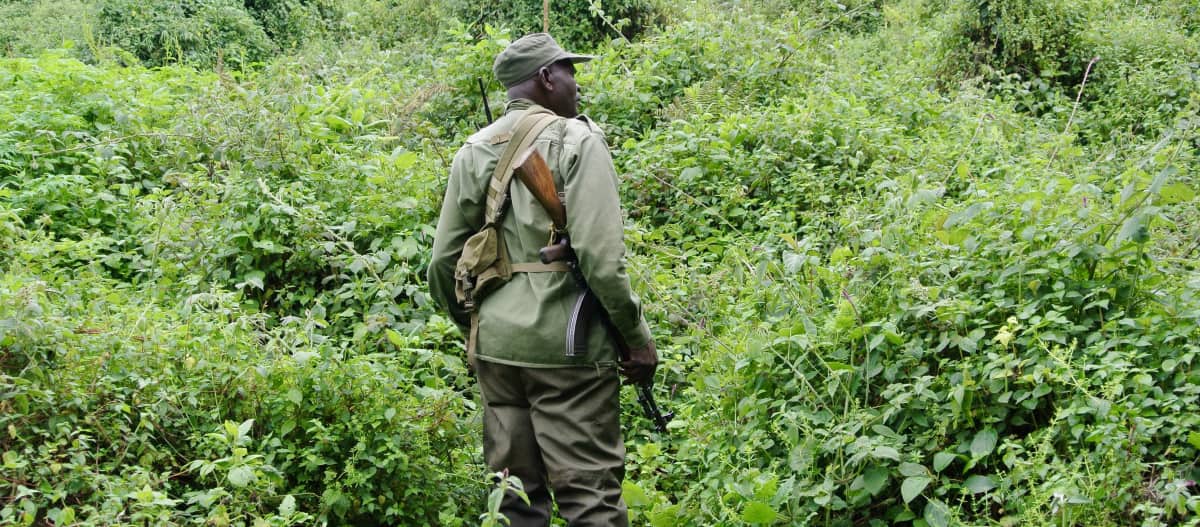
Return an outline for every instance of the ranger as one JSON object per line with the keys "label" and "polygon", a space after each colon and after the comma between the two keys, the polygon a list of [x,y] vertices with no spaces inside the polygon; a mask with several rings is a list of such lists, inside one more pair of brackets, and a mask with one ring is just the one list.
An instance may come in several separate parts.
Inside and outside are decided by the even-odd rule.
{"label": "ranger", "polygon": [[[627,274],[618,181],[604,135],[595,123],[578,114],[579,95],[574,65],[595,57],[565,52],[550,35],[537,32],[514,41],[496,57],[492,71],[508,92],[505,115],[470,137],[454,158],[437,228],[428,276],[432,296],[467,336],[468,359],[478,379],[484,405],[484,457],[490,471],[507,470],[521,479],[531,504],[527,505],[510,492],[500,509],[516,527],[549,525],[553,499],[570,526],[628,526],[627,509],[621,497],[625,450],[619,422],[619,371],[632,382],[645,383],[653,377],[659,358]],[[547,163],[567,212],[566,226],[575,255],[573,264],[608,317],[587,322],[584,345],[567,329],[582,296],[569,267],[562,262],[540,263],[538,255],[554,235],[550,216],[525,186],[511,178],[514,158],[531,145]],[[629,349],[629,360],[619,361],[613,341],[621,338]]]}

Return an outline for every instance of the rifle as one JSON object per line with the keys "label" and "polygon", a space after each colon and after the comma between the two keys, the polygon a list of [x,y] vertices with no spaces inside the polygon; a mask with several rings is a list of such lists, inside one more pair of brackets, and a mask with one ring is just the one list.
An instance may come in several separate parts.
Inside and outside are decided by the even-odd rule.
{"label": "rifle", "polygon": [[[580,293],[571,314],[568,330],[567,356],[573,356],[586,349],[588,324],[592,315],[599,316],[603,326],[615,345],[621,361],[630,360],[630,347],[613,324],[609,315],[590,290],[578,265],[577,256],[571,247],[566,227],[566,215],[565,208],[554,184],[551,171],[534,146],[517,156],[514,162],[517,176],[552,218],[553,243],[539,250],[539,258],[544,264],[559,261],[568,263],[572,270],[572,276]],[[647,417],[651,419],[659,432],[666,433],[668,423],[673,417],[673,413],[662,413],[654,399],[652,389],[652,379],[636,384],[638,400]]]}
{"label": "rifle", "polygon": [[487,97],[485,86],[482,78],[477,78],[478,85],[481,95],[483,108],[489,125],[493,123],[493,119]]}

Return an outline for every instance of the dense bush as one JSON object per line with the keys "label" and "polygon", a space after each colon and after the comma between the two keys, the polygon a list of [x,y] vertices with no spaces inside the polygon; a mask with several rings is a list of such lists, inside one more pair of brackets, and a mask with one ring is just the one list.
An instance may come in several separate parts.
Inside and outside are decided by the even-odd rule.
{"label": "dense bush", "polygon": [[[242,311],[231,294],[194,295],[173,306],[145,301],[152,292],[119,286],[87,269],[77,269],[73,278],[46,282],[46,275],[7,268],[0,283],[4,405],[0,425],[9,431],[0,441],[6,490],[0,521],[8,524],[73,523],[75,517],[98,525],[116,522],[246,524],[258,516],[278,525],[308,524],[313,518],[335,522],[435,521],[441,512],[480,497],[471,482],[455,476],[471,458],[457,447],[466,433],[461,395],[440,383],[439,363],[461,371],[461,361],[427,356],[425,361],[381,355],[345,357],[313,337],[304,323],[263,334],[261,317]],[[95,245],[80,241],[62,249],[95,253]],[[25,247],[49,241],[35,231],[26,233]],[[68,302],[56,302],[47,295],[62,295]]]}
{"label": "dense bush", "polygon": [[103,43],[113,45],[131,53],[147,65],[160,65],[181,62],[202,67],[210,67],[220,61],[233,67],[239,67],[268,58],[277,48],[255,19],[249,15],[239,2],[231,0],[191,0],[183,2],[157,1],[104,0],[100,3],[96,29]]}
{"label": "dense bush", "polygon": [[328,32],[327,22],[334,19],[336,10],[332,2],[325,0],[243,0],[244,8],[257,22],[274,43],[285,49],[294,49],[307,40],[323,37]]}
{"label": "dense bush", "polygon": [[441,34],[451,23],[451,15],[458,7],[459,3],[450,1],[430,2],[419,0],[340,0],[334,3],[337,12],[336,34],[342,35],[346,40],[361,39],[373,40],[380,46],[386,48],[401,46],[414,53],[431,42],[438,40]]}
{"label": "dense bush", "polygon": [[78,49],[84,46],[87,36],[84,29],[93,17],[91,5],[83,0],[16,0],[0,4],[0,56],[23,56],[36,55],[44,50],[62,47],[69,42]]}
{"label": "dense bush", "polygon": [[1015,0],[971,0],[964,16],[963,35],[976,63],[994,67],[1006,73],[1015,73],[1025,78],[1041,78],[1069,85],[1076,84],[1081,80],[1088,58],[1081,50],[1080,40],[1096,2],[1084,2]]}
{"label": "dense bush", "polygon": [[[549,20],[550,31],[561,44],[569,49],[590,50],[601,44],[617,38],[633,39],[662,22],[659,8],[654,0],[623,0],[607,1],[587,0],[583,1],[550,1]],[[463,0],[456,16],[466,22],[473,22],[480,28],[485,24],[510,28],[517,35],[543,31],[544,0],[524,0],[502,3],[473,0]]]}
{"label": "dense bush", "polygon": [[[1187,33],[1177,19],[1132,10],[1119,17],[1106,17],[1096,21],[1083,37],[1087,48],[1097,59],[1086,94],[1093,110],[1089,132],[1109,140],[1118,137],[1161,134],[1173,127],[1180,117],[1187,114],[1190,98],[1200,91],[1200,37]],[[1115,100],[1126,101],[1122,104],[1110,104]]]}

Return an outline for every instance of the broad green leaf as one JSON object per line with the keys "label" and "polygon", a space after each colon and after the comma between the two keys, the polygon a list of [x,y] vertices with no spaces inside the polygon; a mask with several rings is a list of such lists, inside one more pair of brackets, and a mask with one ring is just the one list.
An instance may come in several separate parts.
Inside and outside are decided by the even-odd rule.
{"label": "broad green leaf", "polygon": [[393,163],[396,169],[403,171],[410,169],[416,164],[419,158],[416,152],[408,151],[404,151],[402,147],[398,147],[392,152]]}
{"label": "broad green leaf", "polygon": [[934,471],[939,473],[943,470],[956,458],[955,454],[947,452],[940,452],[936,454],[935,453],[933,463]]}
{"label": "broad green leaf", "polygon": [[1195,448],[1200,449],[1200,433],[1194,432],[1190,432],[1187,439],[1189,444],[1190,444]]}
{"label": "broad green leaf", "polygon": [[854,371],[855,367],[849,364],[844,363],[835,361],[826,361],[826,365],[833,371]]}
{"label": "broad green leaf", "polygon": [[831,252],[830,261],[833,264],[837,264],[853,257],[853,251],[846,247],[838,247]]}
{"label": "broad green leaf", "polygon": [[778,478],[773,475],[760,482],[754,492],[754,497],[759,500],[769,500],[774,497],[778,490]]}
{"label": "broad green leaf", "polygon": [[914,499],[921,494],[921,493],[931,481],[931,478],[925,476],[907,477],[902,483],[901,488],[902,497],[905,503],[909,503]]}
{"label": "broad green leaf", "polygon": [[296,506],[295,498],[289,494],[284,497],[279,506],[279,515],[285,518],[292,516],[294,514]]}
{"label": "broad green leaf", "polygon": [[237,428],[237,437],[247,437],[254,423],[254,419],[247,419],[240,424]]}
{"label": "broad green leaf", "polygon": [[399,333],[394,330],[390,328],[385,328],[385,334],[389,342],[394,346],[398,348],[403,348],[407,347],[405,342],[403,338]]}
{"label": "broad green leaf", "polygon": [[795,472],[804,472],[811,465],[813,458],[813,448],[807,443],[802,443],[797,445],[790,451],[789,455],[788,466]]}
{"label": "broad green leaf", "polygon": [[622,483],[622,496],[624,500],[629,507],[642,507],[652,504],[645,491],[637,484],[631,481],[627,480]]}
{"label": "broad green leaf", "polygon": [[956,226],[970,221],[987,208],[991,206],[991,202],[976,202],[963,210],[949,215],[941,227],[948,230]]}
{"label": "broad green leaf", "polygon": [[872,495],[877,495],[883,488],[886,484],[888,477],[888,470],[883,467],[875,465],[870,467],[864,472],[863,477],[864,489]]}
{"label": "broad green leaf", "polygon": [[228,480],[232,486],[241,488],[246,486],[255,479],[255,475],[253,469],[245,465],[241,465],[231,469],[228,474]]}
{"label": "broad green leaf", "polygon": [[900,461],[900,453],[894,448],[886,446],[878,446],[872,452],[872,456],[878,459],[890,459],[896,461]]}
{"label": "broad green leaf", "polygon": [[923,519],[928,523],[929,527],[948,527],[950,523],[950,516],[948,507],[943,503],[936,499],[930,499],[924,508]]}
{"label": "broad green leaf", "polygon": [[790,252],[783,253],[784,270],[790,275],[796,274],[802,270],[807,260],[807,256],[798,253]]}
{"label": "broad green leaf", "polygon": [[1149,232],[1147,224],[1148,217],[1144,214],[1134,214],[1124,222],[1117,238],[1120,241],[1128,240],[1139,244],[1148,241],[1149,237]]}
{"label": "broad green leaf", "polygon": [[696,179],[703,175],[703,170],[698,167],[690,167],[681,171],[679,175],[679,180],[687,182]]}
{"label": "broad green leaf", "polygon": [[938,201],[940,193],[929,189],[919,189],[912,194],[908,199],[906,205],[911,208]]}
{"label": "broad green leaf", "polygon": [[1119,203],[1124,204],[1128,202],[1134,195],[1137,187],[1136,182],[1131,182],[1125,186],[1120,194],[1120,198]]}
{"label": "broad green leaf", "polygon": [[973,457],[980,458],[990,454],[994,449],[998,438],[997,433],[993,428],[988,427],[978,432],[972,441],[970,447],[970,451]]}
{"label": "broad green leaf", "polygon": [[1159,193],[1167,181],[1173,176],[1178,173],[1178,169],[1173,165],[1168,165],[1162,170],[1156,176],[1148,189],[1148,193],[1155,194]]}
{"label": "broad green leaf", "polygon": [[905,462],[900,464],[899,468],[899,472],[906,477],[919,476],[927,476],[928,472],[926,468],[920,464]]}
{"label": "broad green leaf", "polygon": [[664,506],[660,509],[657,505],[652,512],[646,514],[651,527],[673,527],[679,524],[681,517],[679,513],[679,505],[673,503],[672,505]]}
{"label": "broad green leaf", "polygon": [[1161,203],[1169,205],[1178,203],[1192,201],[1195,197],[1195,193],[1186,183],[1174,183],[1163,187],[1159,194]]}
{"label": "broad green leaf", "polygon": [[971,493],[976,494],[988,491],[995,488],[995,484],[990,477],[982,475],[972,475],[965,480],[964,485]]}
{"label": "broad green leaf", "polygon": [[250,285],[260,290],[264,289],[264,284],[265,272],[258,270],[247,272],[243,278],[242,282]]}
{"label": "broad green leaf", "polygon": [[753,524],[768,524],[774,522],[779,514],[768,504],[758,501],[751,501],[746,506],[742,513],[741,517],[742,521]]}
{"label": "broad green leaf", "polygon": [[301,391],[295,388],[290,388],[286,395],[287,399],[297,406],[303,403],[303,395]]}

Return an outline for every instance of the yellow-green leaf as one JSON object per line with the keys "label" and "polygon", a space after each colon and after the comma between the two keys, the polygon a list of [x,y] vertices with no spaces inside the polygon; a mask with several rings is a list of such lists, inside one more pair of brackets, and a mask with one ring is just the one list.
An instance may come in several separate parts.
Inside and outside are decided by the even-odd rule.
{"label": "yellow-green leaf", "polygon": [[630,481],[624,481],[622,484],[622,496],[624,500],[629,507],[643,507],[652,504],[645,491],[635,483]]}
{"label": "yellow-green leaf", "polygon": [[742,513],[742,521],[753,524],[767,524],[772,523],[777,519],[778,514],[769,504],[758,501],[753,501],[748,503]]}

